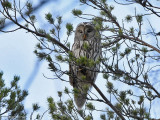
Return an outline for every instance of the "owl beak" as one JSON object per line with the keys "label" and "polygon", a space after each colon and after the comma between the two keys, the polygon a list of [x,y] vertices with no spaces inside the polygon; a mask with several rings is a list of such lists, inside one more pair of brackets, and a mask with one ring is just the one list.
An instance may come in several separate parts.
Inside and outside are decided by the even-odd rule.
{"label": "owl beak", "polygon": [[86,34],[84,34],[83,39],[84,41],[86,38]]}

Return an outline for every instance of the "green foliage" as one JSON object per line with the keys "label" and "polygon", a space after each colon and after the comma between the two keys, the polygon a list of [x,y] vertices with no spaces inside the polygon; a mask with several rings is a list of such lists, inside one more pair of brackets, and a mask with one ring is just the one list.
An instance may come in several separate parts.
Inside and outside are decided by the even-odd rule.
{"label": "green foliage", "polygon": [[43,48],[39,42],[36,46],[37,49],[42,50]]}
{"label": "green foliage", "polygon": [[22,103],[28,94],[28,92],[24,90],[21,90],[19,86],[18,87],[18,82],[20,79],[20,77],[18,76],[14,76],[14,77],[10,84],[10,87],[6,87],[5,82],[4,84],[4,79],[2,78],[3,76],[3,72],[0,72],[0,102],[1,100],[0,105],[1,106],[0,109],[3,109],[3,112],[1,112],[1,116],[2,115],[6,113],[7,113],[11,116],[14,117],[18,117],[25,118],[26,116],[26,114],[24,110],[24,106],[23,103]]}
{"label": "green foliage", "polygon": [[105,114],[101,114],[100,117],[102,120],[106,120],[106,115]]}
{"label": "green foliage", "polygon": [[57,110],[57,108],[54,101],[52,97],[48,97],[47,99],[48,103],[49,111],[51,114]]}
{"label": "green foliage", "polygon": [[90,102],[86,104],[87,109],[92,111],[95,110],[95,106]]}
{"label": "green foliage", "polygon": [[64,94],[69,94],[70,93],[68,88],[66,86],[64,92],[66,93]]}
{"label": "green foliage", "polygon": [[98,61],[96,61],[96,62],[91,59],[89,59],[88,62],[88,67],[90,67],[90,68],[94,66]]}
{"label": "green foliage", "polygon": [[83,88],[83,91],[87,93],[89,89],[90,85],[86,84],[88,85],[83,85],[82,90]]}
{"label": "green foliage", "polygon": [[104,72],[103,77],[104,79],[108,80],[109,76],[109,74],[105,73]]}
{"label": "green foliage", "polygon": [[83,46],[84,50],[88,50],[90,47],[88,43],[86,42],[84,42]]}
{"label": "green foliage", "polygon": [[82,80],[86,80],[86,76],[84,75],[82,75],[81,78]]}
{"label": "green foliage", "polygon": [[74,58],[74,56],[72,52],[70,51],[69,50],[68,55],[70,60],[72,61]]}
{"label": "green foliage", "polygon": [[120,98],[123,103],[126,99],[126,92],[125,91],[121,91],[120,94]]}
{"label": "green foliage", "polygon": [[147,91],[147,95],[151,100],[153,97],[152,92],[150,91],[151,90]]}
{"label": "green foliage", "polygon": [[52,38],[50,34],[46,34],[46,37],[49,42],[53,39]]}
{"label": "green foliage", "polygon": [[140,96],[139,99],[138,104],[142,104],[144,101],[144,96]]}
{"label": "green foliage", "polygon": [[26,5],[27,10],[25,14],[29,16],[33,11],[33,8],[31,3],[27,2]]}
{"label": "green foliage", "polygon": [[45,18],[47,19],[50,24],[54,24],[54,20],[51,13],[47,13],[46,15],[45,13]]}
{"label": "green foliage", "polygon": [[39,109],[40,107],[37,103],[32,105],[34,111],[40,110]]}
{"label": "green foliage", "polygon": [[50,60],[48,65],[50,70],[54,72],[56,72],[58,70],[52,61],[51,62]]}
{"label": "green foliage", "polygon": [[103,28],[103,21],[101,17],[97,17],[93,18],[93,21],[92,21],[95,26],[95,28],[98,32],[99,31]]}
{"label": "green foliage", "polygon": [[9,9],[12,8],[12,4],[7,0],[6,0],[2,2],[2,5],[7,8]]}
{"label": "green foliage", "polygon": [[39,120],[41,117],[39,114],[37,114],[36,119]]}
{"label": "green foliage", "polygon": [[74,110],[74,105],[72,100],[67,100],[66,105],[67,103],[67,108],[70,114],[72,114],[73,108]]}
{"label": "green foliage", "polygon": [[76,63],[82,65],[80,64],[84,65],[82,64],[86,65],[87,63],[87,57],[83,56],[85,57],[81,57],[78,59],[76,59]]}
{"label": "green foliage", "polygon": [[51,34],[55,34],[55,29],[53,27],[50,31]]}
{"label": "green foliage", "polygon": [[62,92],[60,91],[58,91],[58,96],[61,97],[62,97]]}
{"label": "green foliage", "polygon": [[[72,120],[70,116],[68,115],[71,114],[72,114],[73,106],[73,101],[69,100],[64,104],[62,101],[60,101],[56,103],[54,101],[52,97],[50,97],[47,99],[49,108],[49,112],[53,120]],[[67,108],[66,105],[64,105],[67,104]]]}
{"label": "green foliage", "polygon": [[121,29],[120,28],[118,32],[120,37],[121,36],[123,35],[123,30]]}
{"label": "green foliage", "polygon": [[46,59],[46,58],[48,55],[44,52],[38,52],[36,49],[34,52],[39,59],[40,60]]}
{"label": "green foliage", "polygon": [[56,58],[57,60],[63,62],[64,60],[65,59],[61,56],[63,55],[57,55]]}
{"label": "green foliage", "polygon": [[57,104],[63,114],[66,110],[66,107],[62,101],[58,101],[60,102],[57,102]]}
{"label": "green foliage", "polygon": [[110,11],[114,10],[114,6],[110,5],[112,6],[109,6],[109,9]]}
{"label": "green foliage", "polygon": [[30,18],[31,22],[34,23],[36,22],[36,16],[35,15],[31,15]]}
{"label": "green foliage", "polygon": [[145,111],[146,112],[144,108],[140,108],[139,111],[139,113],[141,116],[144,115]]}
{"label": "green foliage", "polygon": [[138,112],[138,110],[132,110],[131,113],[132,115],[137,116]]}
{"label": "green foliage", "polygon": [[85,116],[85,111],[81,110],[78,110],[78,112],[83,119]]}
{"label": "green foliage", "polygon": [[78,16],[82,15],[82,11],[78,9],[73,9],[72,12],[73,15]]}
{"label": "green foliage", "polygon": [[107,115],[108,119],[113,119],[114,117],[114,112],[110,110],[107,110]]}
{"label": "green foliage", "polygon": [[52,59],[50,55],[49,54],[46,58],[46,59],[48,62],[52,62]]}
{"label": "green foliage", "polygon": [[150,118],[150,113],[146,113],[145,112],[144,117],[149,120]]}
{"label": "green foliage", "polygon": [[67,42],[66,46],[70,49],[70,42]]}
{"label": "green foliage", "polygon": [[145,55],[148,51],[146,47],[142,47],[142,51]]}
{"label": "green foliage", "polygon": [[143,16],[141,15],[137,15],[136,18],[137,22],[140,23],[143,21]]}
{"label": "green foliage", "polygon": [[58,16],[57,19],[59,26],[62,22],[62,16]]}
{"label": "green foliage", "polygon": [[122,110],[122,104],[120,103],[116,103],[115,107],[120,111]]}
{"label": "green foliage", "polygon": [[106,12],[102,11],[100,11],[100,15],[105,16],[106,14]]}
{"label": "green foliage", "polygon": [[107,0],[101,0],[102,3],[106,3]]}
{"label": "green foliage", "polygon": [[89,115],[87,116],[86,116],[84,120],[93,120],[93,117]]}
{"label": "green foliage", "polygon": [[73,25],[71,23],[67,23],[66,26],[67,30],[67,34],[68,36],[72,34],[71,33],[73,32]]}
{"label": "green foliage", "polygon": [[103,5],[105,10],[101,10],[100,13],[103,17],[107,17],[108,19],[113,20],[113,19],[116,20],[117,19],[116,16],[113,15],[112,12],[114,10],[114,6],[112,5],[108,5],[106,1],[107,0],[101,0],[101,2]]}
{"label": "green foliage", "polygon": [[75,97],[79,97],[77,96],[81,93],[79,89],[75,88],[74,87],[73,92]]}
{"label": "green foliage", "polygon": [[109,93],[111,93],[112,92],[114,87],[113,84],[114,83],[109,82],[108,81],[106,86],[107,88]]}
{"label": "green foliage", "polygon": [[117,47],[112,47],[112,52],[115,53],[116,53],[117,49]]}
{"label": "green foliage", "polygon": [[134,28],[132,26],[129,31],[131,35],[134,35]]}
{"label": "green foliage", "polygon": [[92,59],[88,59],[86,56],[82,57],[81,55],[81,57],[75,60],[78,65],[80,65],[88,67],[93,67],[96,63],[97,62],[99,61],[93,61]]}
{"label": "green foliage", "polygon": [[125,50],[125,54],[128,55],[131,53],[131,49],[130,48],[126,48]]}
{"label": "green foliage", "polygon": [[118,49],[120,49],[120,45],[121,46],[118,42],[116,45],[117,50]]}
{"label": "green foliage", "polygon": [[45,34],[46,34],[46,31],[43,29],[38,29],[38,33]]}
{"label": "green foliage", "polygon": [[127,15],[125,19],[127,22],[131,22],[132,20],[132,16],[131,15]]}

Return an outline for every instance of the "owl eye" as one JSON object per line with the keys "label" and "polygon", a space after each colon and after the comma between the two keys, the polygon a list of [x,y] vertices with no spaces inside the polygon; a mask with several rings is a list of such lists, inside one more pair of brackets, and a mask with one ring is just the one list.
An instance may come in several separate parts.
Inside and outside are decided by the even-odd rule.
{"label": "owl eye", "polygon": [[88,29],[87,32],[88,33],[92,32],[92,30],[90,29]]}
{"label": "owl eye", "polygon": [[83,33],[82,30],[78,30],[79,33]]}

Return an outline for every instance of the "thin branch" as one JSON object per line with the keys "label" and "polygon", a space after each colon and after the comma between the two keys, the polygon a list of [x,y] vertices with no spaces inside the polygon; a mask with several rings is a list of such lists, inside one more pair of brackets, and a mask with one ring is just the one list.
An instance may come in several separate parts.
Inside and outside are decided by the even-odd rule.
{"label": "thin branch", "polygon": [[151,48],[159,53],[160,53],[160,50],[159,49],[155,47],[150,44],[147,43],[142,40],[138,39],[140,38],[135,37],[131,37],[124,35],[122,35],[122,37],[130,40],[134,40],[139,42],[143,44],[141,45],[144,45],[150,48]]}
{"label": "thin branch", "polygon": [[92,84],[93,86],[101,96],[105,101],[107,105],[109,105],[116,113],[122,120],[126,120],[125,119],[122,115],[117,109],[116,107],[112,105],[112,103],[108,100],[97,86],[93,83]]}

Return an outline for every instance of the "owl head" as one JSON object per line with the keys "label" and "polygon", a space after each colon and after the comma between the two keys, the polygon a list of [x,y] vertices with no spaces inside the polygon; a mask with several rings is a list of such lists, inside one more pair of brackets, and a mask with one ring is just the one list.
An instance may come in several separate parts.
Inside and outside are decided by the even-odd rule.
{"label": "owl head", "polygon": [[79,40],[87,40],[93,37],[94,37],[95,33],[96,33],[96,31],[93,24],[89,22],[83,22],[79,24],[78,24],[76,29],[75,36],[78,37]]}

